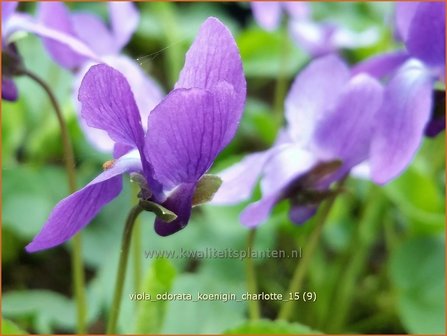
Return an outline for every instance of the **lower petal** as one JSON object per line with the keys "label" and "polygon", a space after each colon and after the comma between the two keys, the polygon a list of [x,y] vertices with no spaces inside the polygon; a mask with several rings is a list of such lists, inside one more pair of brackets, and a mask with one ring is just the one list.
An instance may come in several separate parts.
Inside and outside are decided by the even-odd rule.
{"label": "lower petal", "polygon": [[211,204],[218,205],[225,205],[236,204],[249,198],[254,188],[265,163],[270,155],[271,150],[261,152],[248,155],[240,162],[232,166],[218,174],[222,180],[222,184],[212,199]]}
{"label": "lower petal", "polygon": [[242,223],[246,226],[251,228],[259,225],[267,220],[274,206],[279,200],[279,194],[275,193],[263,198],[256,202],[249,205],[242,213],[240,219]]}
{"label": "lower petal", "polygon": [[156,218],[154,227],[157,234],[161,236],[168,236],[173,234],[179,231],[185,227],[188,223],[190,216],[191,216],[192,200],[196,187],[196,183],[184,183],[179,185],[163,204],[164,207],[173,212],[178,216],[174,221],[168,223],[158,218]]}
{"label": "lower petal", "polygon": [[87,225],[97,214],[101,208],[118,196],[122,188],[121,174],[130,171],[138,171],[142,168],[139,159],[135,159],[127,155],[114,162],[112,166],[97,177],[86,186],[59,202],[53,210],[44,226],[39,233],[25,249],[29,252],[34,252],[53,247],[63,243],[68,240]]}
{"label": "lower petal", "polygon": [[303,205],[299,206],[292,206],[292,207],[289,212],[289,219],[294,223],[299,225],[304,223],[312,217],[314,216],[317,210],[318,206],[312,205],[301,206]]}
{"label": "lower petal", "polygon": [[16,101],[18,97],[18,91],[16,86],[12,79],[6,78],[2,78],[2,99],[9,101]]}

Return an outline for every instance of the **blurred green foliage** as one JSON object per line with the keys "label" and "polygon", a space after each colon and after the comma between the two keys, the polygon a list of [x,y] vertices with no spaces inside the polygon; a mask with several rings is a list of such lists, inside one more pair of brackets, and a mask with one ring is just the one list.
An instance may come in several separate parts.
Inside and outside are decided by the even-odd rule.
{"label": "blurred green foliage", "polygon": [[[336,297],[347,266],[352,263],[359,248],[366,249],[355,277],[348,318],[341,327],[342,332],[376,333],[443,333],[445,329],[445,139],[443,135],[433,140],[426,140],[413,163],[403,175],[380,191],[385,203],[384,215],[371,229],[363,230],[362,215],[368,201],[370,182],[351,178],[331,214],[304,287],[317,292],[318,300],[314,303],[298,302],[292,323],[266,321],[248,322],[246,302],[201,301],[137,302],[129,300],[128,295],[135,292],[132,262],[128,271],[118,329],[124,333],[145,332],[176,333],[310,333],[331,331],[331,312],[337,307]],[[41,228],[53,206],[67,194],[66,176],[63,168],[59,129],[49,102],[40,88],[26,78],[17,78],[21,100],[15,103],[2,102],[2,196],[3,316],[12,321],[2,319],[2,334],[21,333],[20,329],[39,333],[73,332],[75,327],[75,308],[68,269],[70,244],[30,256],[24,252],[24,247]],[[139,28],[125,52],[132,57],[168,91],[177,76],[187,49],[204,19],[212,15],[222,20],[234,34],[240,49],[248,82],[249,94],[245,111],[236,139],[220,154],[212,173],[237,161],[247,153],[267,148],[274,142],[279,126],[272,112],[274,86],[283,58],[284,42],[289,53],[285,72],[289,84],[310,58],[286,36],[283,29],[273,32],[262,31],[250,17],[244,28],[232,13],[233,9],[250,16],[248,4],[197,3],[171,4],[140,3],[141,19]],[[130,184],[126,177],[123,193],[103,210],[83,232],[83,252],[87,270],[88,319],[91,333],[102,333],[111,302],[122,228],[133,198]],[[146,274],[142,290],[152,293],[168,291],[175,293],[242,293],[247,292],[244,261],[233,259],[188,260],[184,258],[169,260],[147,260],[142,251],[138,257]],[[245,204],[232,207],[202,206],[193,210],[192,220],[186,229],[173,236],[162,238],[153,233],[153,215],[144,213],[141,217],[142,250],[222,249],[244,249],[247,230],[239,224],[239,215]],[[96,151],[88,144],[79,128],[72,95],[72,75],[54,64],[36,37],[27,36],[17,43],[27,66],[50,83],[63,107],[75,149],[79,186],[84,185],[101,170],[101,164],[111,156]],[[378,52],[395,49],[390,23],[392,5],[385,3],[317,3],[312,3],[316,20],[336,22],[358,30],[377,26],[382,36],[375,46],[342,53],[353,63]],[[271,218],[258,230],[254,248],[260,250],[277,248],[291,250],[305,245],[314,221],[300,227],[291,225],[287,219],[287,204],[280,203]],[[285,292],[297,260],[291,259],[255,260],[260,290],[278,293]],[[106,16],[104,4],[72,3],[70,7]],[[261,302],[264,318],[274,319],[279,307],[277,302]],[[32,12],[35,5],[25,3],[24,8]]]}

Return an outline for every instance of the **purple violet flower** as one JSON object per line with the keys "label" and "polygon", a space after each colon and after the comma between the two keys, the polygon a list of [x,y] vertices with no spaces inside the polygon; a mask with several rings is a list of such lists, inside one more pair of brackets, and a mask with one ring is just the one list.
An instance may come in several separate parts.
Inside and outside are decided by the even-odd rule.
{"label": "purple violet flower", "polygon": [[332,54],[311,62],[296,78],[285,101],[287,127],[281,131],[274,146],[266,151],[248,155],[239,163],[225,170],[219,175],[224,182],[213,198],[212,204],[233,204],[249,199],[259,177],[262,195],[261,199],[249,205],[241,215],[241,222],[248,227],[254,227],[266,220],[274,205],[285,198],[291,201],[290,219],[297,224],[301,224],[314,214],[320,202],[319,198],[328,192],[329,185],[347,174],[353,167],[366,160],[369,156],[370,144],[377,112],[382,102],[383,90],[379,82],[366,74],[351,76],[350,70],[340,58]]}
{"label": "purple violet flower", "polygon": [[320,23],[312,20],[310,5],[306,2],[284,2],[277,1],[273,2],[251,2],[251,6],[254,18],[259,25],[264,29],[268,31],[274,31],[279,27],[283,11],[289,15],[288,27],[290,35],[300,48],[305,50],[314,57],[317,57],[332,53],[340,49],[345,48],[349,49],[368,46],[376,42],[379,38],[379,32],[375,27],[362,32],[356,32],[329,22]]}
{"label": "purple violet flower", "polygon": [[373,181],[381,184],[386,183],[401,174],[411,161],[420,145],[424,135],[435,135],[444,128],[445,112],[440,116],[432,115],[435,81],[441,81],[445,83],[445,2],[440,2],[398,3],[396,10],[396,34],[405,44],[406,50],[375,56],[361,63],[353,69],[354,73],[366,72],[378,78],[384,78],[389,77],[383,104],[378,114],[378,123],[372,144],[370,162],[370,174]]}
{"label": "purple violet flower", "polygon": [[145,178],[152,201],[159,203],[177,215],[174,221],[167,223],[158,218],[155,221],[155,231],[162,236],[173,234],[186,226],[190,216],[193,197],[198,182],[210,167],[218,153],[231,141],[236,131],[246,100],[246,84],[239,52],[231,33],[220,21],[209,17],[202,26],[194,42],[186,55],[185,65],[173,90],[150,113],[147,122],[147,133],[143,130],[141,118],[131,89],[123,74],[104,64],[95,65],[85,75],[79,91],[79,99],[82,105],[81,115],[89,126],[104,130],[115,142],[115,160],[105,166],[106,170],[83,188],[59,202],[53,210],[41,231],[25,249],[32,252],[56,246],[66,241],[89,223],[102,207],[119,195],[122,187],[122,174],[134,172]]}

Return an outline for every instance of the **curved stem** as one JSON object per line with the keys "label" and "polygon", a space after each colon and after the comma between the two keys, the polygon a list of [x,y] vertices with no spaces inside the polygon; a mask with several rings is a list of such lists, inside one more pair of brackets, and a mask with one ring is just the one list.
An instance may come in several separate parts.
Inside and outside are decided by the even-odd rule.
{"label": "curved stem", "polygon": [[[134,275],[133,273],[134,281],[134,290],[139,291],[141,287],[141,280],[142,276],[141,263],[142,248],[141,235],[141,224],[137,218],[135,221],[132,237],[132,253],[133,265]],[[135,183],[134,186],[135,192],[133,197],[134,201],[138,201],[137,192],[138,194],[139,189]]]}
{"label": "curved stem", "polygon": [[[67,173],[69,189],[70,194],[76,192],[76,175],[73,149],[70,138],[67,126],[60,107],[54,94],[49,86],[37,75],[26,69],[20,69],[21,74],[26,75],[42,87],[48,96],[56,114],[61,133],[64,160],[65,168]],[[86,314],[87,316],[85,289],[84,270],[82,256],[82,243],[80,234],[76,234],[72,239],[73,247],[73,251],[71,255],[72,270],[75,296],[77,305],[77,332],[80,334],[85,334],[86,330]]]}
{"label": "curved stem", "polygon": [[132,208],[127,218],[123,234],[122,244],[117,273],[113,301],[107,327],[107,334],[116,334],[116,329],[120,308],[122,296],[126,273],[128,257],[129,251],[133,228],[135,223],[138,216],[144,209],[138,204]]}
{"label": "curved stem", "polygon": [[[251,229],[248,234],[247,243],[247,254],[246,263],[247,279],[247,283],[248,291],[252,294],[257,294],[257,282],[256,277],[255,266],[252,257],[251,258],[256,229]],[[249,315],[251,320],[256,320],[260,318],[260,308],[258,300],[248,300]]]}
{"label": "curved stem", "polygon": [[[337,196],[333,196],[324,204],[318,216],[316,226],[312,232],[303,250],[303,257],[296,267],[289,286],[287,294],[300,291],[305,276],[319,241],[323,227],[334,204]],[[288,320],[293,311],[295,301],[293,300],[284,301],[276,320]],[[338,187],[339,189],[344,182],[345,178],[338,183]]]}

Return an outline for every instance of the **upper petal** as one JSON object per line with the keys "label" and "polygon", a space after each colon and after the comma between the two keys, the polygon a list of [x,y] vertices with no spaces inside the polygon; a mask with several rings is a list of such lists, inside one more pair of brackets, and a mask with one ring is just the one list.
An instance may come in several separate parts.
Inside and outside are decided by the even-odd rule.
{"label": "upper petal", "polygon": [[15,11],[17,7],[18,3],[17,1],[11,1],[5,2],[7,1],[2,1],[1,5],[2,17],[2,23],[4,23]]}
{"label": "upper petal", "polygon": [[138,109],[131,89],[126,79],[120,72],[105,64],[99,64],[91,67],[84,77],[79,90],[79,100],[82,104],[81,115],[89,126],[105,130],[111,138],[116,142],[136,147],[142,151],[144,140],[144,134]]}
{"label": "upper petal", "polygon": [[137,28],[139,20],[139,14],[137,9],[134,3],[130,2],[124,2],[112,1],[108,3],[110,16],[111,25],[114,37],[115,43],[115,52],[117,53],[126,45]]}
{"label": "upper petal", "polygon": [[[104,57],[104,62],[125,75],[133,93],[140,116],[143,122],[142,127],[146,128],[147,124],[146,122],[150,111],[160,102],[163,96],[163,92],[157,83],[147,74],[143,70],[135,61],[124,55],[110,55]],[[114,142],[104,130],[88,126],[84,119],[80,117],[80,125],[90,143],[96,148],[101,151],[112,152],[114,146]],[[75,112],[81,112],[81,105],[77,98],[79,88],[84,77],[88,70],[94,63],[90,62],[82,67],[77,73],[74,86],[74,96]]]}
{"label": "upper petal", "polygon": [[[2,32],[2,36],[7,37],[17,31],[23,31],[30,32],[51,41],[58,42],[60,45],[53,51],[57,52],[61,51],[61,57],[60,61],[63,62],[68,61],[67,65],[74,65],[78,66],[77,58],[69,54],[68,49],[80,56],[99,62],[101,62],[100,58],[84,43],[74,36],[70,35],[72,33],[59,30],[58,27],[51,28],[42,23],[37,22],[31,17],[29,15],[18,13],[11,16]],[[44,3],[45,7],[50,3]],[[66,52],[68,58],[64,58]],[[64,49],[59,49],[60,47]]]}
{"label": "upper petal", "polygon": [[233,37],[230,32],[218,19],[211,17],[206,20],[202,25],[196,38],[186,55],[185,64],[180,74],[180,77],[174,88],[194,88],[211,89],[219,82],[224,81],[232,85],[236,94],[234,98],[237,104],[238,113],[241,113],[246,99],[246,83],[243,71],[242,63],[237,45]]}
{"label": "upper petal", "polygon": [[100,18],[94,15],[87,13],[75,13],[71,15],[71,20],[74,32],[82,41],[88,45],[99,55],[105,55],[115,53],[116,50],[114,37]]}
{"label": "upper petal", "polygon": [[411,23],[406,45],[411,54],[431,66],[445,66],[445,18],[446,14],[445,7],[445,2],[424,2],[419,5]]}
{"label": "upper petal", "polygon": [[373,130],[373,121],[382,102],[383,96],[383,89],[379,82],[368,75],[361,74],[354,77],[346,86],[343,90],[334,109],[321,122],[317,127],[314,138],[315,148],[320,159],[325,160],[341,159],[344,163],[345,169],[349,169],[367,158],[369,154],[370,143]]}
{"label": "upper petal", "polygon": [[280,2],[274,1],[268,1],[256,2],[250,2],[253,14],[253,15],[257,23],[263,28],[268,31],[272,31],[279,27],[281,16],[281,11],[282,11]]}
{"label": "upper petal", "polygon": [[127,155],[114,162],[116,163],[97,177],[84,187],[61,201],[56,205],[39,234],[35,236],[32,242],[25,247],[28,252],[34,252],[56,246],[65,242],[87,225],[96,215],[102,207],[118,196],[122,187],[122,181],[120,175],[129,171],[137,171],[141,170],[141,161],[132,155]]}
{"label": "upper petal", "polygon": [[[70,13],[63,3],[57,2],[43,2],[38,5],[37,17],[40,23],[49,28],[64,33],[73,37],[77,37],[71,20]],[[71,69],[79,66],[87,59],[58,41],[48,38],[43,38],[42,40],[44,45],[49,53],[56,62],[62,66]]]}
{"label": "upper petal", "polygon": [[310,140],[316,125],[324,116],[325,111],[334,104],[346,82],[348,81],[350,76],[348,68],[342,60],[336,56],[330,55],[316,60],[311,63],[297,76],[287,96],[285,104],[287,122],[290,136],[297,142],[306,145]]}
{"label": "upper petal", "polygon": [[283,5],[292,19],[298,20],[299,19],[304,19],[309,18],[311,13],[311,9],[309,5],[310,4],[306,2],[292,1],[287,1],[283,3]]}
{"label": "upper petal", "polygon": [[405,64],[391,80],[386,89],[383,103],[377,115],[376,128],[372,142],[370,162],[372,178],[377,183],[385,183],[399,175],[410,162],[421,142],[426,124],[429,119],[432,105],[432,91],[433,81],[425,67],[419,61],[411,60]]}
{"label": "upper petal", "polygon": [[231,139],[236,129],[240,116],[234,98],[236,94],[230,84],[220,83],[211,91],[200,89],[178,89],[171,92],[149,115],[145,150],[146,156],[153,167],[156,179],[166,187],[171,188],[181,183],[195,183],[210,167],[217,155]]}
{"label": "upper petal", "polygon": [[410,26],[412,21],[420,2],[413,1],[415,2],[397,2],[395,10],[395,27],[397,35],[400,40],[405,42],[407,40]]}

